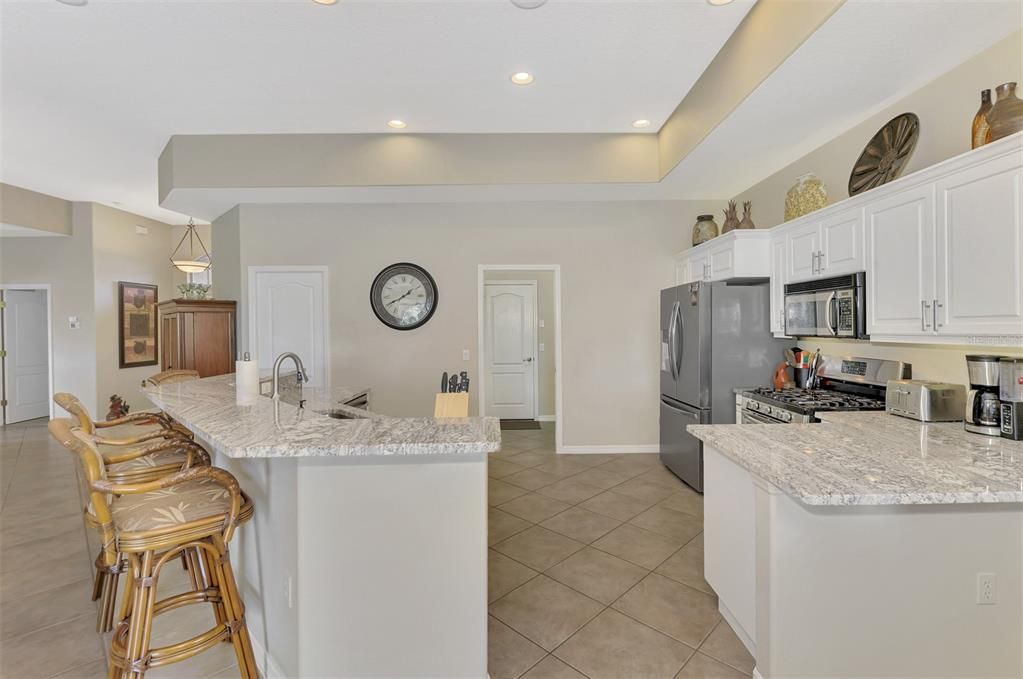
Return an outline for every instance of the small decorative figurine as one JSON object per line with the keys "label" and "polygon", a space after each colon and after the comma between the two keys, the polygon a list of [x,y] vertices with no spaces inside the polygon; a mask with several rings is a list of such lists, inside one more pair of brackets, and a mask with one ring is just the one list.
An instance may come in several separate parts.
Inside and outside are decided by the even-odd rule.
{"label": "small decorative figurine", "polygon": [[743,201],[743,217],[737,228],[740,229],[756,229],[755,225],[752,220],[751,215],[751,201]]}
{"label": "small decorative figurine", "polygon": [[110,397],[110,408],[106,418],[108,421],[120,418],[125,416],[129,413],[130,406],[119,396],[115,394]]}
{"label": "small decorative figurine", "polygon": [[739,227],[739,221],[737,215],[737,209],[735,201],[728,201],[728,208],[724,210],[725,218],[721,231],[722,234],[727,233]]}

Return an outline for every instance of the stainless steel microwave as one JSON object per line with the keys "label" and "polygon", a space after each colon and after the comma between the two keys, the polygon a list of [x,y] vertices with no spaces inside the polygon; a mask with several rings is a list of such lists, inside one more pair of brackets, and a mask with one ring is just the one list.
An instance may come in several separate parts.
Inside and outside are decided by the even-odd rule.
{"label": "stainless steel microwave", "polygon": [[818,279],[785,285],[784,303],[785,333],[790,336],[807,337],[836,337],[864,339],[868,337],[866,330],[866,312],[865,273],[860,273],[823,279]]}

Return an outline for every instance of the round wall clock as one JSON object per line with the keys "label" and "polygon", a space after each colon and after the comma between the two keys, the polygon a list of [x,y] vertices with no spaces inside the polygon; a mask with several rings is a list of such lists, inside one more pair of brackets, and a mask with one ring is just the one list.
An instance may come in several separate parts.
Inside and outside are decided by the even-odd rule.
{"label": "round wall clock", "polygon": [[386,325],[397,330],[411,330],[422,326],[432,317],[437,305],[437,290],[435,282],[431,275],[422,267],[409,263],[397,263],[387,267],[376,276],[372,284],[370,294],[371,307],[379,320]]}

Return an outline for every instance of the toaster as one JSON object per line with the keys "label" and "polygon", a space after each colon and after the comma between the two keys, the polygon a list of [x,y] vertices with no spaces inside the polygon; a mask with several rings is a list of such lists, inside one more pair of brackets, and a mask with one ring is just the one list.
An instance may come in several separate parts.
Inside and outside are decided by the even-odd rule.
{"label": "toaster", "polygon": [[943,422],[962,421],[965,410],[965,397],[966,391],[964,385],[904,379],[904,380],[888,380],[886,395],[886,412],[924,422]]}

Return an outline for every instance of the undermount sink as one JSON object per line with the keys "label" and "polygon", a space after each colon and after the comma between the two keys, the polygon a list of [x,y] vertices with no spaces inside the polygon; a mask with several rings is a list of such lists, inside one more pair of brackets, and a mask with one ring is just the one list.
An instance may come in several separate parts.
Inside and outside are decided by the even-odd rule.
{"label": "undermount sink", "polygon": [[328,411],[319,411],[320,413],[332,418],[337,419],[365,419],[346,411],[340,410],[330,410]]}

